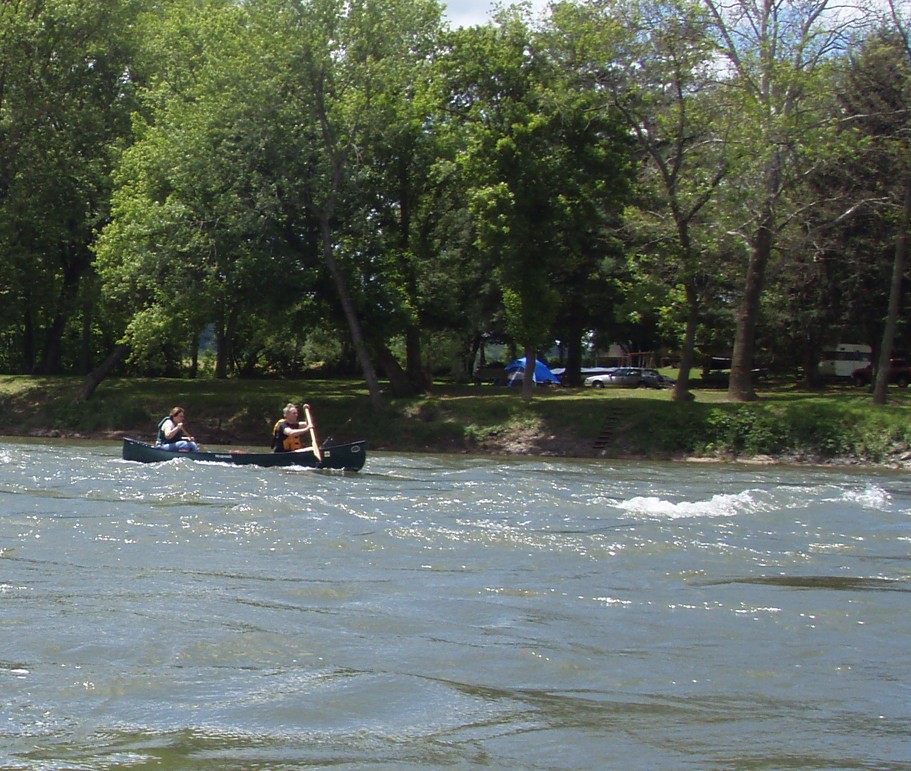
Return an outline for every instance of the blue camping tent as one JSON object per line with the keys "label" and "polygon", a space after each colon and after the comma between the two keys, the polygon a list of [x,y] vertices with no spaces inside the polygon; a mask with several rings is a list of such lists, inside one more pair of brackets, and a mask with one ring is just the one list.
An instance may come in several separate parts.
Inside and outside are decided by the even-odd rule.
{"label": "blue camping tent", "polygon": [[[558,379],[543,362],[537,359],[534,371],[533,380],[538,383],[559,383]],[[508,373],[516,373],[520,372],[524,374],[526,362],[526,358],[522,357],[514,360],[504,369]],[[509,385],[511,385],[519,379],[510,376]]]}

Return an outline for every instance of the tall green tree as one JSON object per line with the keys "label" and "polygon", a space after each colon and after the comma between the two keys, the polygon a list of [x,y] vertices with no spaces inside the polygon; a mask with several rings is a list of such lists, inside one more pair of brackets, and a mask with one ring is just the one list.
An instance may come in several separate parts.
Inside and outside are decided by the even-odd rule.
{"label": "tall green tree", "polygon": [[567,35],[585,59],[575,64],[577,70],[588,75],[606,96],[608,107],[621,115],[637,143],[639,155],[637,199],[627,212],[626,223],[637,258],[637,270],[668,286],[672,297],[678,287],[686,308],[679,373],[673,393],[675,399],[687,399],[702,306],[713,283],[716,245],[709,208],[727,174],[728,164],[721,150],[727,140],[737,112],[728,108],[714,72],[717,50],[710,33],[710,21],[699,4],[666,0],[557,7],[566,20]]}
{"label": "tall green tree", "polygon": [[[813,169],[800,196],[804,203],[816,202],[802,229],[783,243],[789,271],[780,271],[775,283],[788,294],[787,307],[777,310],[805,340],[791,334],[791,344],[803,348],[806,384],[814,384],[815,362],[822,342],[837,343],[839,334],[851,335],[847,339],[871,344],[876,358],[875,403],[884,403],[892,353],[903,332],[906,343],[908,327],[902,324],[901,307],[906,288],[907,235],[911,201],[908,191],[908,91],[910,62],[901,16],[880,18],[878,27],[864,33],[852,50],[841,55],[839,65],[831,69],[829,114],[836,117],[837,132],[828,157]],[[788,338],[788,330],[781,330],[780,339]]]}
{"label": "tall green tree", "polygon": [[105,228],[96,252],[109,299],[131,310],[123,341],[130,346],[133,363],[162,367],[169,347],[178,351],[178,358],[195,351],[196,340],[204,326],[214,323],[217,345],[216,375],[225,377],[236,340],[235,333],[241,314],[266,314],[273,309],[271,288],[281,276],[276,264],[283,250],[256,202],[271,195],[268,186],[254,170],[262,158],[262,116],[271,101],[261,87],[264,64],[258,55],[265,43],[252,34],[245,10],[229,2],[210,1],[202,14],[196,4],[174,3],[154,10],[142,20],[153,30],[149,47],[154,50],[158,35],[167,35],[173,47],[186,53],[178,65],[164,59],[159,69],[150,68],[142,95],[146,110],[135,122],[135,143],[124,155],[119,171],[111,223]]}
{"label": "tall green tree", "polygon": [[833,54],[843,51],[849,39],[848,32],[862,20],[855,15],[841,16],[828,0],[789,0],[756,4],[743,0],[728,4],[702,0],[714,21],[716,39],[724,60],[717,69],[736,97],[741,131],[727,147],[738,187],[729,189],[727,198],[732,204],[729,230],[739,233],[746,253],[744,286],[736,317],[737,322],[728,397],[741,402],[756,399],[751,373],[755,354],[756,331],[767,270],[774,256],[781,229],[792,223],[792,214],[808,202],[797,202],[794,197],[804,176],[831,144],[837,117],[826,112],[825,74],[833,62]]}
{"label": "tall green tree", "polygon": [[894,225],[894,245],[888,305],[885,319],[873,396],[874,404],[885,404],[890,374],[890,361],[902,303],[911,235],[911,132],[908,127],[911,116],[911,20],[894,1],[890,0],[889,26],[879,35],[872,36],[852,72],[857,87],[854,92],[855,100],[850,104],[851,114],[860,120],[867,134],[873,139],[874,152],[883,157],[890,171],[891,184],[884,186],[889,193],[889,219]]}
{"label": "tall green tree", "polygon": [[[771,306],[781,328],[775,338],[801,356],[806,386],[817,385],[816,366],[822,346],[851,341],[871,344],[876,357],[890,357],[896,334],[902,330],[897,305],[904,280],[904,268],[895,269],[896,248],[900,243],[906,164],[902,147],[907,130],[908,100],[903,93],[909,81],[901,40],[890,23],[864,35],[852,51],[841,56],[839,66],[831,68],[829,113],[837,117],[837,133],[829,157],[813,168],[799,197],[805,202],[816,202],[799,230],[793,230],[781,244],[785,270],[777,271],[770,288],[779,294]],[[898,288],[890,306],[890,288]]]}
{"label": "tall green tree", "polygon": [[129,0],[80,5],[60,0],[0,4],[0,249],[4,253],[0,277],[6,299],[4,310],[6,325],[16,328],[17,352],[7,355],[8,366],[50,374],[75,367],[79,357],[67,357],[64,342],[68,333],[80,336],[79,316],[92,314],[94,292],[82,290],[85,283],[91,284],[92,258],[90,249],[95,231],[108,215],[110,175],[118,150],[129,134],[129,114],[135,108],[131,68],[134,40],[131,35],[138,4]]}
{"label": "tall green tree", "polygon": [[[422,139],[420,112],[414,107],[416,64],[426,61],[441,12],[433,2],[307,3],[264,0],[243,6],[211,0],[204,16],[179,1],[166,10],[161,27],[186,55],[167,59],[145,93],[148,116],[124,165],[116,215],[100,252],[112,289],[131,284],[116,280],[130,274],[144,289],[130,295],[140,300],[128,333],[136,351],[161,339],[194,333],[208,318],[229,344],[238,314],[265,310],[290,328],[294,305],[320,303],[326,273],[333,297],[325,306],[337,308],[348,329],[375,407],[383,407],[373,356],[384,347],[389,315],[402,317],[397,266],[410,251],[410,216],[402,206],[420,193],[420,179],[409,171],[413,150]],[[386,201],[398,201],[400,217],[383,219],[391,208]],[[187,290],[192,289],[193,303],[186,303]]]}
{"label": "tall green tree", "polygon": [[[433,84],[433,56],[442,26],[440,9],[435,3],[389,2],[368,4],[360,12],[369,22],[360,32],[364,70],[371,80],[360,132],[357,163],[353,165],[364,200],[362,241],[376,245],[376,269],[387,288],[386,296],[378,299],[386,313],[370,320],[370,347],[379,354],[396,396],[426,390],[431,383],[422,352],[424,337],[459,308],[454,299],[454,277],[450,262],[439,259],[443,245],[438,238],[441,201],[445,194],[445,182],[437,172],[438,161],[453,157],[452,145],[446,141],[446,133],[429,130],[438,111]],[[400,335],[405,344],[404,373],[397,379],[400,368],[387,346],[388,339]],[[375,27],[380,35],[367,30]]]}
{"label": "tall green tree", "polygon": [[546,85],[543,78],[544,61],[532,55],[531,32],[527,20],[517,13],[502,14],[498,24],[456,31],[449,52],[450,107],[461,115],[466,132],[466,149],[461,158],[463,178],[470,181],[469,205],[475,225],[477,247],[491,255],[493,276],[499,288],[510,334],[521,342],[527,365],[522,391],[524,399],[531,398],[534,384],[531,375],[539,350],[548,338],[558,299],[549,277],[554,264],[553,232],[548,223],[554,169],[547,162],[554,159],[544,104]]}
{"label": "tall green tree", "polygon": [[[377,328],[382,328],[382,312],[391,305],[386,291],[392,284],[378,280],[388,266],[378,257],[381,239],[370,233],[377,209],[374,161],[391,162],[389,147],[402,142],[391,154],[408,153],[416,112],[401,105],[412,97],[414,79],[420,77],[419,66],[428,59],[440,21],[441,9],[433,0],[390,0],[386,2],[319,0],[308,4],[288,3],[265,4],[277,26],[274,37],[285,61],[279,76],[284,79],[286,96],[278,111],[284,123],[282,147],[287,165],[274,183],[288,230],[302,232],[305,218],[316,223],[320,253],[330,277],[375,409],[383,409],[385,403],[378,384],[374,354],[379,345],[367,332],[363,322],[376,313]],[[410,227],[407,220],[399,220],[399,255],[410,254]],[[384,158],[379,145],[392,137]]]}
{"label": "tall green tree", "polygon": [[[559,274],[570,275],[574,264],[584,263],[612,208],[615,213],[628,189],[629,157],[617,123],[594,109],[593,91],[582,89],[579,82],[567,77],[545,35],[533,29],[522,9],[514,8],[499,14],[494,25],[457,31],[444,55],[448,69],[449,109],[462,120],[465,136],[462,177],[470,181],[469,206],[475,222],[477,247],[491,256],[493,276],[501,293],[508,331],[522,346],[529,374],[540,350],[551,337],[561,298],[557,290]],[[531,399],[534,385],[531,376],[523,378],[523,398]],[[576,270],[577,280],[584,281],[584,271]]]}

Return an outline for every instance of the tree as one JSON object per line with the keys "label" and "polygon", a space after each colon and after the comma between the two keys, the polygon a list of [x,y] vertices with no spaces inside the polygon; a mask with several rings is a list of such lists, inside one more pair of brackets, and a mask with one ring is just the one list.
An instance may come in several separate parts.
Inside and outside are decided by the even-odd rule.
{"label": "tree", "polygon": [[894,0],[889,1],[892,25],[879,35],[872,37],[852,71],[857,87],[851,113],[860,120],[866,131],[874,140],[874,152],[882,155],[895,183],[884,187],[889,192],[895,236],[892,271],[887,312],[883,331],[873,395],[874,404],[885,404],[893,344],[898,323],[908,258],[908,242],[911,229],[911,134],[908,127],[911,114],[911,95],[907,86],[911,81],[911,26],[908,19],[902,17]]}
{"label": "tree", "polygon": [[19,316],[20,351],[17,368],[46,373],[59,373],[65,366],[64,336],[80,312],[90,312],[92,292],[82,292],[83,279],[91,275],[93,232],[108,215],[111,170],[118,148],[129,132],[129,114],[135,107],[129,64],[133,53],[131,31],[137,5],[130,0],[77,5],[61,1],[0,4],[0,248],[6,254],[2,271],[10,288],[5,312]]}
{"label": "tree", "polygon": [[637,255],[637,269],[673,289],[680,286],[686,309],[679,372],[673,394],[675,399],[689,399],[689,380],[704,297],[712,282],[713,223],[705,214],[727,173],[728,164],[722,149],[737,113],[729,108],[714,75],[716,47],[709,33],[709,20],[697,5],[673,0],[561,7],[556,10],[566,21],[567,34],[585,58],[575,68],[591,77],[609,98],[609,106],[622,116],[639,148],[638,193],[634,206],[627,211],[626,221]]}
{"label": "tree", "polygon": [[[908,230],[899,223],[904,206],[907,162],[907,106],[908,61],[900,39],[891,23],[866,35],[849,55],[844,55],[829,77],[830,114],[838,116],[836,136],[827,159],[813,168],[801,193],[802,200],[816,202],[799,231],[792,232],[789,242],[783,244],[787,270],[779,271],[775,282],[787,298],[773,304],[798,335],[783,331],[778,337],[802,352],[806,385],[814,385],[816,364],[822,343],[852,340],[870,343],[877,361],[876,371],[886,376],[899,325],[899,299],[904,278],[901,235]],[[880,391],[874,398],[885,399],[885,380]]]}
{"label": "tree", "polygon": [[[383,7],[367,6],[359,12],[368,18],[376,17],[370,26],[384,30],[379,37],[363,28],[357,55],[369,60],[370,96],[363,109],[355,172],[363,196],[360,241],[373,247],[374,272],[382,277],[383,292],[369,304],[385,309],[383,315],[372,315],[368,337],[372,347],[382,358],[395,395],[404,396],[428,389],[432,381],[422,359],[422,339],[446,318],[447,326],[459,309],[454,294],[453,261],[440,259],[452,234],[438,224],[447,191],[446,179],[437,172],[454,153],[447,132],[432,131],[438,110],[433,82],[433,55],[441,28],[440,8],[433,3],[396,2]],[[404,342],[404,372],[386,344],[399,335]]]}
{"label": "tree", "polygon": [[[413,153],[427,142],[420,86],[441,15],[433,0],[404,0],[382,4],[321,1],[304,5],[288,0],[264,0],[243,6],[210,0],[204,25],[190,4],[173,3],[161,23],[182,56],[162,56],[161,75],[150,79],[145,94],[149,115],[122,167],[117,213],[100,252],[112,288],[134,285],[116,280],[130,274],[143,287],[130,295],[139,301],[128,335],[134,343],[190,334],[213,318],[229,344],[234,319],[257,298],[276,296],[288,311],[297,302],[320,303],[327,317],[337,312],[346,324],[375,408],[383,407],[373,356],[383,357],[387,371],[398,366],[387,350],[386,337],[396,329],[416,330],[415,231],[412,226],[433,152]],[[180,302],[180,286],[195,290],[192,309]],[[323,292],[325,271],[335,292]],[[278,292],[282,282],[294,287],[292,294]]]}
{"label": "tree", "polygon": [[726,64],[717,69],[738,98],[741,133],[738,142],[729,146],[739,186],[728,197],[739,206],[741,223],[732,227],[741,237],[748,253],[742,297],[739,305],[728,396],[740,402],[756,398],[751,375],[755,350],[755,334],[767,269],[772,259],[781,228],[787,225],[797,205],[790,199],[818,155],[826,151],[836,119],[817,108],[825,96],[819,76],[832,64],[832,56],[845,48],[848,31],[862,21],[855,16],[840,17],[827,0],[766,0],[759,4],[741,0],[725,3],[703,0],[714,21],[717,40]]}
{"label": "tree", "polygon": [[[377,238],[370,238],[370,226],[376,222],[376,187],[371,187],[372,161],[380,156],[376,144],[415,120],[411,110],[387,105],[409,97],[409,84],[419,73],[416,66],[428,58],[442,12],[434,0],[404,0],[380,4],[365,2],[344,3],[337,0],[320,0],[306,5],[276,3],[275,23],[288,32],[274,31],[285,63],[273,58],[287,86],[280,113],[294,129],[284,143],[286,166],[274,185],[289,229],[300,230],[302,215],[316,221],[321,256],[329,272],[375,409],[384,409],[371,348],[383,353],[384,344],[370,339],[361,320],[372,315],[370,293],[389,288],[389,282],[377,281],[386,266],[378,256]],[[382,126],[392,116],[392,125]]]}
{"label": "tree", "polygon": [[98,263],[109,299],[130,310],[123,340],[129,347],[132,362],[161,367],[169,349],[193,354],[202,328],[214,322],[217,345],[216,376],[226,376],[240,313],[267,315],[279,300],[270,289],[290,272],[277,266],[284,249],[257,203],[270,192],[254,169],[262,159],[260,118],[269,100],[260,87],[256,40],[249,32],[245,12],[229,2],[209,2],[204,20],[192,7],[178,3],[144,20],[161,34],[168,34],[175,48],[184,50],[183,69],[164,60],[160,72],[150,71],[142,96],[147,107],[146,119],[135,118],[135,142],[121,158],[111,221],[104,230],[97,247]]}
{"label": "tree", "polygon": [[[584,280],[588,272],[571,267],[591,263],[591,248],[611,214],[618,211],[628,189],[629,169],[625,140],[612,116],[593,110],[593,93],[571,79],[548,49],[546,35],[535,33],[519,8],[500,13],[496,25],[457,31],[445,52],[450,111],[462,120],[467,148],[461,160],[464,179],[470,180],[469,207],[475,224],[477,249],[490,254],[493,276],[501,293],[508,333],[521,344],[526,361],[535,362],[540,348],[549,340],[561,299],[556,289],[560,274]],[[530,400],[534,386],[531,376],[523,379],[523,398]]]}

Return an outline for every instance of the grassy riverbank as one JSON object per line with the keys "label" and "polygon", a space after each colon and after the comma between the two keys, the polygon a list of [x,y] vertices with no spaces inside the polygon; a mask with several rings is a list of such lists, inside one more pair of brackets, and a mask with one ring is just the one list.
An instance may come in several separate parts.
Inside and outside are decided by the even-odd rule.
{"label": "grassy riverbank", "polygon": [[878,463],[904,466],[911,458],[911,429],[908,418],[911,395],[908,389],[891,388],[889,405],[873,406],[868,391],[838,386],[822,392],[801,392],[788,385],[766,388],[754,404],[727,403],[724,391],[696,389],[693,403],[673,403],[667,391],[540,388],[531,404],[521,401],[517,389],[482,386],[438,385],[429,395],[407,400],[392,400],[388,414],[379,417],[371,413],[365,388],[356,381],[317,379],[293,381],[231,380],[112,379],[102,384],[91,402],[75,402],[81,379],[0,376],[0,434],[22,436],[77,436],[114,439],[126,435],[152,439],[158,419],[177,403],[187,408],[189,425],[203,444],[265,447],[271,427],[286,400],[311,403],[321,438],[368,439],[373,449],[406,451],[510,453],[585,457],[724,458],[764,456],[792,461]]}

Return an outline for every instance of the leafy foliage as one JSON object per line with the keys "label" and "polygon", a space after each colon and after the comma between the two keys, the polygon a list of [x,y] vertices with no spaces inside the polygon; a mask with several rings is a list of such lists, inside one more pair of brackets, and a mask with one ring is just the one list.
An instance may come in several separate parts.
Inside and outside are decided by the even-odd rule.
{"label": "leafy foliage", "polygon": [[[819,0],[791,0],[774,7],[679,0],[556,3],[538,20],[523,5],[499,7],[489,23],[468,29],[446,29],[437,0],[312,0],[171,0],[150,4],[127,0],[81,5],[62,0],[0,3],[0,370],[84,373],[119,342],[131,345],[124,372],[140,373],[292,376],[319,366],[362,372],[375,406],[384,400],[375,373],[380,367],[394,395],[426,391],[444,359],[459,377],[468,377],[484,339],[533,355],[558,341],[570,371],[582,364],[584,338],[682,356],[681,385],[698,352],[754,348],[784,370],[808,370],[829,336],[874,343],[881,332],[907,158],[907,61],[900,13],[868,29],[874,11],[845,18]],[[719,412],[712,442],[751,449],[789,444],[763,409],[734,417]],[[897,340],[907,342],[907,326],[898,322]]]}

